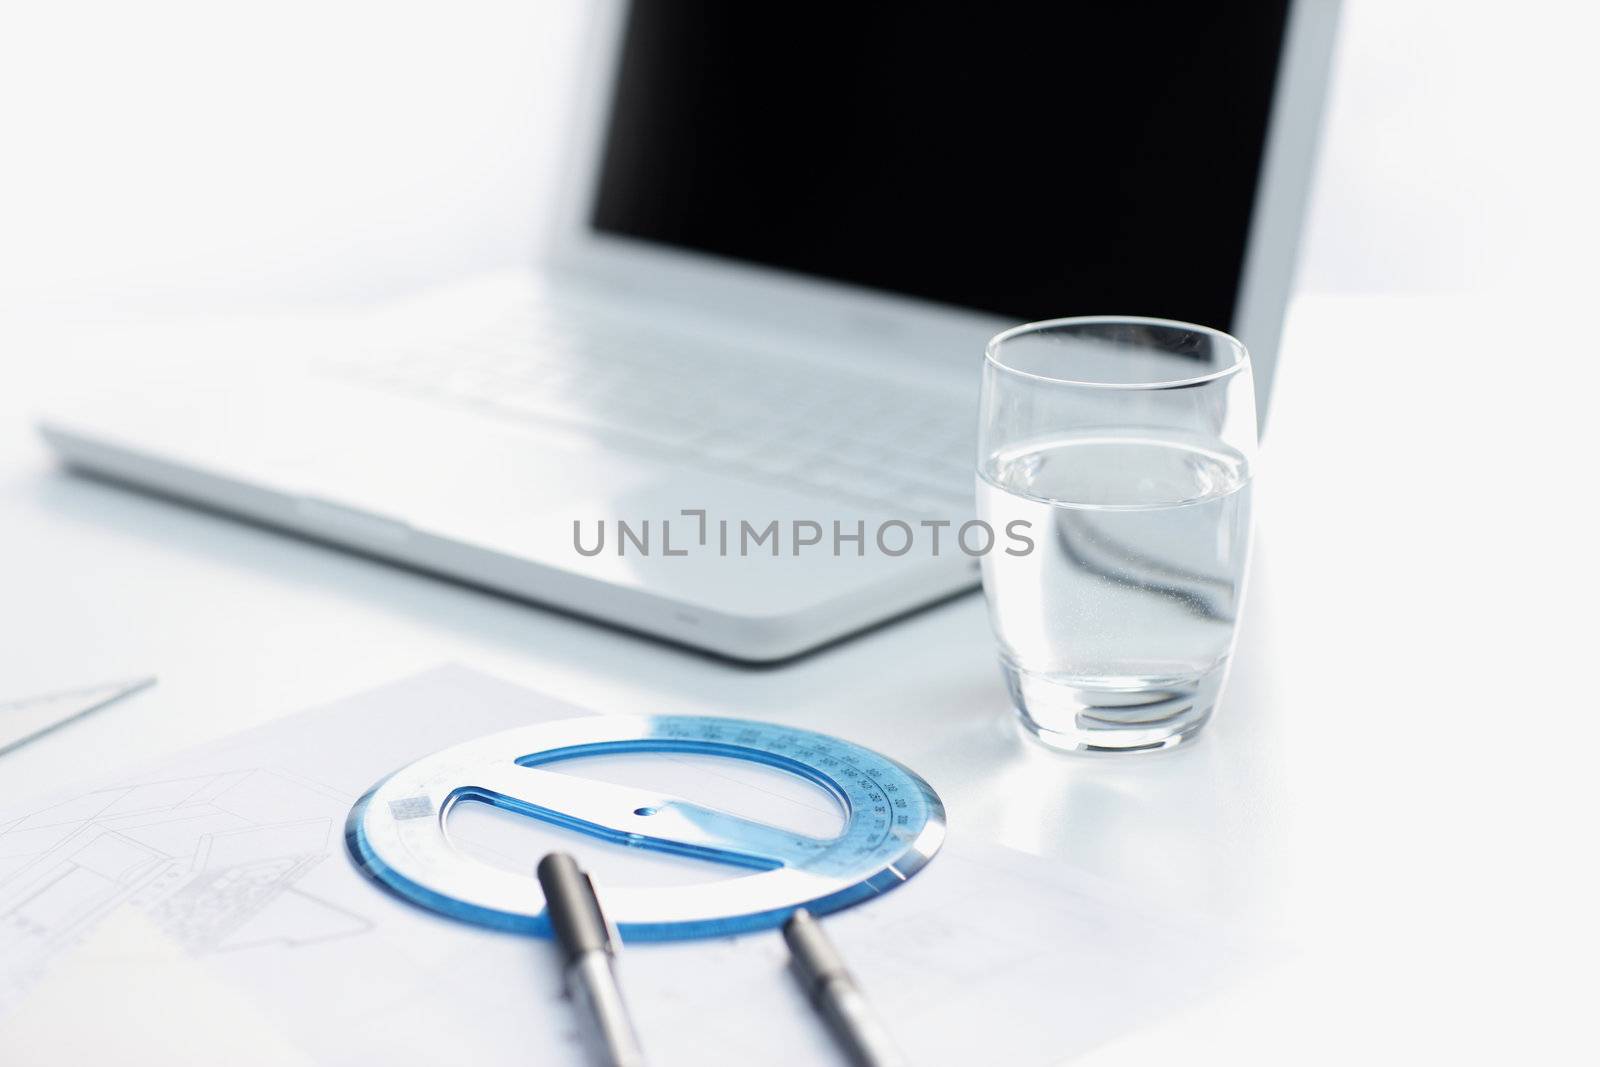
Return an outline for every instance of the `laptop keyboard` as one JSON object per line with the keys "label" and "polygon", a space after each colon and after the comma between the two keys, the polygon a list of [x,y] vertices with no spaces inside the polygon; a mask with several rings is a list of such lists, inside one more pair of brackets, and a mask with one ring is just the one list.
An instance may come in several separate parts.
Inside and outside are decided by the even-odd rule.
{"label": "laptop keyboard", "polygon": [[529,308],[470,335],[416,349],[373,349],[341,359],[332,368],[342,376],[401,393],[470,408],[524,423],[590,431],[622,450],[907,514],[959,518],[972,512],[975,412],[940,392],[831,369],[787,368],[773,356],[756,357],[693,339],[564,317],[547,308]]}

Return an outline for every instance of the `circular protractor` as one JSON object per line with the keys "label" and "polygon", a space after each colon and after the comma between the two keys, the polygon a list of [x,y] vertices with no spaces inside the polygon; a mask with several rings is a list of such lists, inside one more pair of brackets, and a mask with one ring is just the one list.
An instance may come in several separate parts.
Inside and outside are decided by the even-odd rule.
{"label": "circular protractor", "polygon": [[[715,936],[777,926],[797,907],[823,914],[889,891],[920,871],[944,841],[945,821],[943,803],[925,780],[897,762],[858,745],[819,733],[765,723],[701,716],[588,716],[514,729],[455,745],[414,762],[379,782],[353,806],[345,828],[348,848],[363,872],[400,897],[447,916],[506,930],[549,936],[543,898],[534,872],[535,854],[521,871],[494,865],[457,847],[449,826],[452,809],[465,800],[481,802],[572,834],[657,854],[702,860],[727,868],[729,877],[687,884],[601,886],[607,914],[625,940],[659,940]],[[831,836],[816,836],[654,789],[578,777],[553,767],[589,757],[662,754],[744,761],[799,777],[830,793],[844,814],[842,828]]]}

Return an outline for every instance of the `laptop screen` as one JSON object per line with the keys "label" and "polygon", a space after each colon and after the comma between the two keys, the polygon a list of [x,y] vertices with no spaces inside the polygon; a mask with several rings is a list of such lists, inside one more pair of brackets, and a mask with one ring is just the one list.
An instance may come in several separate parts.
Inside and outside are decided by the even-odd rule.
{"label": "laptop screen", "polygon": [[992,5],[776,5],[742,2],[688,3],[634,2],[628,19],[591,222],[600,231],[1026,320],[1090,313],[1153,315],[1231,328],[1287,14],[1287,0],[1180,5],[1084,4],[1020,5],[1001,13]]}

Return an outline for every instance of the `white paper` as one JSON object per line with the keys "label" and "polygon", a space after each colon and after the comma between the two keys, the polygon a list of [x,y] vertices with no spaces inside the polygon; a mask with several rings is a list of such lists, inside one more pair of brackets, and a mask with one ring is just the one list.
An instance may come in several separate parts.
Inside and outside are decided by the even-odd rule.
{"label": "white paper", "polygon": [[[563,997],[552,945],[445,920],[389,896],[360,875],[344,851],[343,821],[353,800],[388,772],[436,749],[489,732],[585,712],[463,668],[444,668],[208,746],[127,777],[0,813],[0,1061],[9,1065],[79,1063],[101,1055],[126,1066],[183,1060],[339,1064],[583,1064],[578,1019]],[[1162,918],[1064,867],[967,839],[953,811],[949,841],[926,870],[887,895],[826,919],[826,928],[913,1063],[1053,1064],[1212,988],[1248,954],[1206,923]],[[761,1063],[765,1066],[842,1063],[837,1047],[793,981],[780,935],[770,931],[720,940],[628,947],[620,962],[624,991],[653,1064]],[[513,836],[497,839],[492,820],[471,836],[484,856],[520,847]],[[814,821],[804,796],[762,787],[762,794]]]}

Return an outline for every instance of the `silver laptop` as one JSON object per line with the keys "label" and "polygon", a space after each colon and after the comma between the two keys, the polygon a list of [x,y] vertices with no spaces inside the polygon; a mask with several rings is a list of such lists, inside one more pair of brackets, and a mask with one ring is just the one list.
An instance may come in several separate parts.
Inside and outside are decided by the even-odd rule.
{"label": "silver laptop", "polygon": [[1114,5],[1052,5],[1020,18],[969,7],[950,12],[856,5],[846,17],[768,5],[598,4],[570,177],[547,256],[524,276],[484,278],[324,329],[266,359],[215,359],[240,337],[222,331],[201,361],[132,359],[119,379],[89,383],[44,413],[42,432],[69,465],[367,553],[744,661],[784,659],[976,586],[982,531],[959,540],[972,511],[976,388],[984,340],[1017,321],[1087,313],[1137,314],[1197,321],[1239,334],[1252,349],[1264,412],[1301,223],[1336,14],[1331,2],[1172,6],[1159,19]]}

